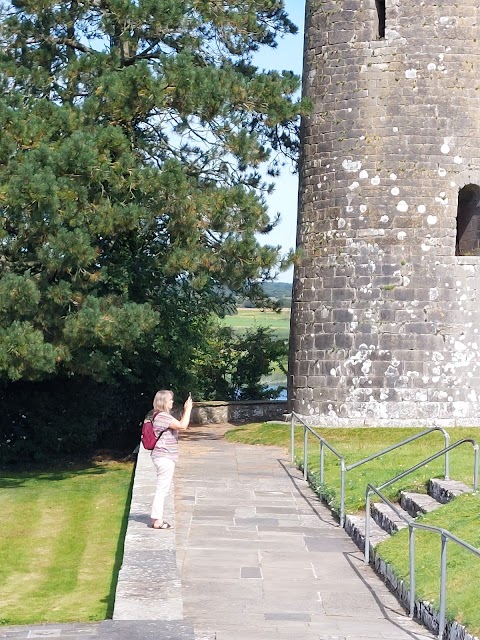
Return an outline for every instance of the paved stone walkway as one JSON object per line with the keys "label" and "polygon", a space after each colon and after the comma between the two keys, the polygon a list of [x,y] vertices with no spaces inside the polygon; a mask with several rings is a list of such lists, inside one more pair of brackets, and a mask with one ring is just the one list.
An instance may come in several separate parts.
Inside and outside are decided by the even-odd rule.
{"label": "paved stone walkway", "polygon": [[176,535],[177,563],[181,579],[184,617],[192,621],[196,637],[220,640],[278,640],[295,637],[304,640],[353,640],[381,638],[391,640],[424,639],[433,637],[410,619],[371,568],[363,563],[362,555],[303,480],[301,474],[290,466],[283,449],[229,444],[222,437],[228,425],[193,427],[183,436],[180,461],[176,470]]}
{"label": "paved stone walkway", "polygon": [[155,474],[147,452],[142,451],[138,460],[122,570],[119,577],[114,619],[92,624],[56,624],[19,627],[0,627],[0,639],[48,638],[118,640],[281,640],[295,638],[302,640],[430,640],[433,636],[410,620],[380,580],[362,560],[361,554],[302,479],[301,474],[289,465],[284,451],[276,448],[229,444],[222,437],[229,425],[193,426],[182,438],[180,459],[175,476],[175,511],[172,498],[167,501],[167,515],[175,524],[175,531],[154,531],[148,528],[148,514],[154,490]]}

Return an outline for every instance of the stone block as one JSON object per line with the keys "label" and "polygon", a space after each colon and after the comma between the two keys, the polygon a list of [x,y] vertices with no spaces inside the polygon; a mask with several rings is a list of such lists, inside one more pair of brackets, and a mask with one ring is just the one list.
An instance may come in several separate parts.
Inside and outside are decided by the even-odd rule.
{"label": "stone block", "polygon": [[350,349],[353,344],[353,335],[345,333],[336,333],[334,337],[335,345],[336,349]]}
{"label": "stone block", "polygon": [[401,328],[401,333],[422,334],[426,334],[431,335],[436,332],[436,327],[435,323],[429,322],[409,322],[403,324]]}
{"label": "stone block", "polygon": [[334,322],[343,322],[348,323],[352,321],[354,313],[353,309],[333,309],[332,316]]}
{"label": "stone block", "polygon": [[392,334],[386,333],[384,334],[380,334],[379,339],[379,348],[389,350],[404,350],[413,349],[415,346],[415,336],[410,334]]}
{"label": "stone block", "polygon": [[367,350],[371,353],[373,353],[379,343],[379,335],[375,333],[362,333],[352,332],[354,340],[354,348],[363,351]]}
{"label": "stone block", "polygon": [[334,334],[328,334],[322,333],[324,334],[319,334],[315,336],[315,349],[331,349],[334,345]]}

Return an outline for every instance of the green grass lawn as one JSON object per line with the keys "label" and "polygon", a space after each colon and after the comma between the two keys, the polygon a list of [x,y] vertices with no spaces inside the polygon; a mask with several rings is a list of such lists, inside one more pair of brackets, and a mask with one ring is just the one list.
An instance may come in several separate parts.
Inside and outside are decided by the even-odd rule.
{"label": "green grass lawn", "polygon": [[129,505],[133,463],[102,462],[84,468],[57,470],[49,472],[2,473],[0,480],[0,511],[2,522],[2,534],[0,538],[0,623],[9,625],[48,622],[90,621],[108,618],[112,615],[117,575],[120,567]]}
{"label": "green grass lawn", "polygon": [[271,327],[279,338],[289,339],[290,315],[290,309],[282,309],[279,314],[273,311],[256,309],[239,308],[237,314],[226,316],[221,322],[237,331],[244,331],[248,329],[254,329],[259,326],[264,327]]}
{"label": "green grass lawn", "polygon": [[[364,509],[366,483],[376,486],[416,464],[445,446],[441,432],[434,432],[419,440],[387,454],[348,473],[346,484],[346,512],[350,513]],[[478,601],[480,590],[480,559],[449,542],[447,601],[448,616],[465,624],[471,633],[478,635],[480,631],[480,607]],[[351,464],[425,429],[387,428],[339,429],[316,428],[318,432]],[[480,494],[459,498],[435,512],[422,517],[422,522],[445,528],[480,549]],[[438,608],[440,543],[438,535],[417,531],[416,569],[417,575],[416,593],[419,598],[433,602]],[[286,449],[290,447],[290,424],[264,424],[236,428],[225,435],[229,441],[280,446]],[[408,581],[408,534],[405,529],[377,547],[380,555],[393,566],[396,574]],[[396,499],[402,489],[425,492],[428,478],[443,477],[443,461],[440,459],[406,477],[384,492],[391,498]],[[451,452],[450,476],[473,486],[473,448],[466,444]],[[333,508],[339,509],[339,466],[332,453],[325,452],[326,469],[325,484],[322,489],[331,499]],[[447,429],[452,443],[470,436],[480,442],[480,428],[457,428]],[[311,465],[308,470],[314,475],[318,470],[318,452],[310,435]],[[296,427],[296,453],[298,463],[303,455],[303,429]]]}

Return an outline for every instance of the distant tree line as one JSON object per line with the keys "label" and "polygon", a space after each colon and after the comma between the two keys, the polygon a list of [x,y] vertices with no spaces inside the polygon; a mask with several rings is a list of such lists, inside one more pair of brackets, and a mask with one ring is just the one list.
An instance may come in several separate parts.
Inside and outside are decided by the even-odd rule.
{"label": "distant tree line", "polygon": [[[291,308],[292,292],[292,283],[282,282],[262,282],[262,290],[270,302],[274,304],[279,308]],[[258,302],[245,297],[236,295],[236,303],[238,307],[255,308],[258,306]]]}

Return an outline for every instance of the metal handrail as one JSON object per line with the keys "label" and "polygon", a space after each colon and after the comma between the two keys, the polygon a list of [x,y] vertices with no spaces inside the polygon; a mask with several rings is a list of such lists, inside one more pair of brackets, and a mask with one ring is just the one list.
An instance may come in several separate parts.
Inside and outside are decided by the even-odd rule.
{"label": "metal handrail", "polygon": [[[374,493],[396,513],[409,526],[409,612],[410,618],[414,619],[415,605],[415,584],[416,580],[415,569],[415,529],[421,529],[441,534],[440,580],[439,619],[438,638],[442,639],[446,623],[446,610],[447,544],[448,540],[451,540],[460,546],[480,557],[480,550],[469,543],[459,538],[447,530],[436,526],[423,524],[415,521],[409,521],[379,490],[371,485],[367,485],[367,491]],[[370,512],[368,511],[367,519],[370,519]],[[365,548],[367,539],[365,534]]]}
{"label": "metal handrail", "polygon": [[442,638],[445,627],[446,615],[446,590],[447,556],[447,541],[451,540],[462,547],[480,557],[480,549],[475,548],[467,542],[459,538],[447,530],[440,528],[413,522],[409,524],[409,547],[410,575],[410,616],[413,620],[414,615],[415,575],[415,559],[414,532],[416,528],[428,530],[435,532],[440,533],[441,537],[440,597],[439,616],[439,625],[438,638]]}
{"label": "metal handrail", "polygon": [[[448,448],[450,441],[450,435],[441,427],[435,426],[424,431],[418,434],[416,434],[379,452],[346,467],[347,471],[355,468],[374,459],[392,451],[400,447],[420,438],[434,431],[439,431],[443,433],[445,442],[445,448]],[[445,470],[444,475],[446,480],[449,480],[449,454],[445,453]]]}
{"label": "metal handrail", "polygon": [[437,426],[410,437],[362,460],[346,466],[344,457],[339,453],[321,436],[317,433],[304,421],[302,417],[292,411],[291,418],[291,462],[294,462],[294,457],[295,449],[294,438],[295,418],[299,421],[304,429],[304,462],[303,467],[305,480],[307,479],[308,469],[308,455],[307,451],[308,441],[308,432],[312,433],[320,442],[320,483],[323,484],[324,480],[324,447],[327,447],[340,460],[340,526],[343,527],[345,522],[345,494],[346,472],[368,462],[382,455],[420,438],[434,431],[440,431],[444,434],[445,444],[445,479],[449,480],[449,458],[448,449],[450,442],[450,435],[442,428]]}
{"label": "metal handrail", "polygon": [[[366,514],[365,525],[365,552],[364,556],[366,564],[369,562],[370,514],[370,492],[377,492],[389,486],[437,458],[445,454],[445,449],[436,453],[386,482],[377,487],[367,484],[366,493],[366,503],[365,510]],[[473,490],[475,493],[478,489],[478,462],[479,446],[475,440],[471,438],[465,438],[454,443],[447,448],[450,451],[466,443],[471,443],[474,451]],[[410,522],[401,514],[397,510],[391,503],[387,503],[406,523]]]}
{"label": "metal handrail", "polygon": [[303,470],[303,474],[304,480],[307,480],[308,474],[308,433],[310,432],[320,443],[320,482],[323,483],[324,477],[324,467],[323,463],[324,457],[324,447],[326,447],[340,460],[341,478],[341,510],[340,519],[342,528],[344,521],[344,507],[345,485],[345,458],[321,436],[317,433],[296,414],[292,411],[291,426],[291,462],[294,462],[294,427],[295,429],[294,417],[297,417],[302,423],[304,431],[304,441],[303,445],[304,449]]}

